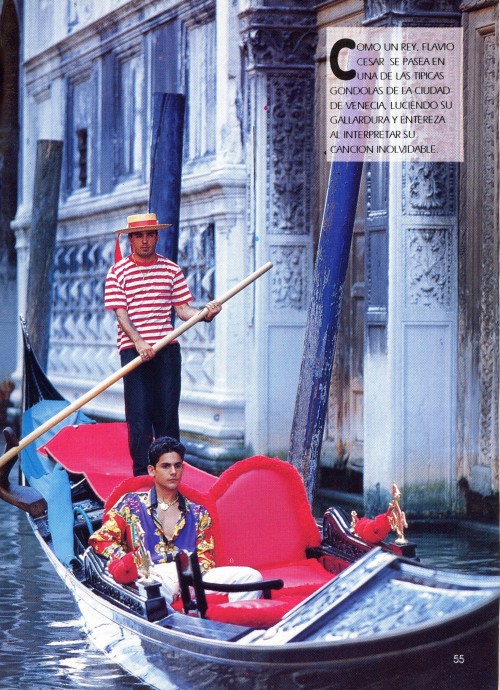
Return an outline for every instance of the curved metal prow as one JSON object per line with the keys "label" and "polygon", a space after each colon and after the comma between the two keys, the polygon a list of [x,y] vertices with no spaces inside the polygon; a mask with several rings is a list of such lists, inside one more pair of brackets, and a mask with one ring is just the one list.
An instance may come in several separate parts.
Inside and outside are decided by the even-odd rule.
{"label": "curved metal prow", "polygon": [[50,381],[41,366],[33,350],[30,339],[26,323],[21,314],[19,317],[21,326],[24,346],[23,352],[24,356],[23,383],[23,411],[28,409],[40,401],[45,399],[54,400],[63,400],[64,398]]}

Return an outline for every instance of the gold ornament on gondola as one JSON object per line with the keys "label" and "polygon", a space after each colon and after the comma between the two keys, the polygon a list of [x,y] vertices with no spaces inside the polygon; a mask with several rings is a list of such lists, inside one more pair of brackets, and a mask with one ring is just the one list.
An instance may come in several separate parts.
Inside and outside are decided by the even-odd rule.
{"label": "gold ornament on gondola", "polygon": [[396,484],[393,482],[392,489],[392,493],[393,499],[389,506],[389,520],[391,528],[393,531],[397,532],[398,536],[394,543],[400,545],[404,545],[408,543],[407,539],[404,536],[404,529],[409,527],[406,521],[405,513],[401,509],[400,504],[401,494]]}
{"label": "gold ornament on gondola", "polygon": [[150,580],[150,573],[152,565],[153,565],[151,557],[144,544],[144,531],[140,524],[135,524],[134,544],[137,544],[134,554],[137,568],[141,577],[145,580]]}
{"label": "gold ornament on gondola", "polygon": [[392,501],[389,503],[388,510],[372,519],[366,518],[359,519],[356,511],[351,511],[351,517],[350,532],[370,543],[377,543],[383,540],[387,535],[389,529],[396,532],[398,536],[395,540],[396,545],[406,545],[408,542],[404,535],[404,529],[408,527],[406,520],[405,514],[401,509],[400,504],[401,494],[396,484],[392,484]]}

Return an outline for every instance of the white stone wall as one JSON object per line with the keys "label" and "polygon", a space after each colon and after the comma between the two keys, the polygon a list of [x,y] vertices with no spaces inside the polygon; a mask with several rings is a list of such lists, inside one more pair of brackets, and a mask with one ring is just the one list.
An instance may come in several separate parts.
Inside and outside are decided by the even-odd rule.
{"label": "white stone wall", "polygon": [[405,504],[409,510],[435,512],[449,510],[453,506],[456,481],[455,450],[457,381],[457,206],[456,193],[457,165],[443,163],[405,163],[390,165],[388,180],[388,263],[386,276],[374,275],[378,264],[369,262],[368,281],[388,282],[387,314],[387,341],[384,351],[374,347],[373,336],[369,335],[365,367],[365,457],[364,483],[366,504],[377,511],[387,502],[392,482],[405,489]]}

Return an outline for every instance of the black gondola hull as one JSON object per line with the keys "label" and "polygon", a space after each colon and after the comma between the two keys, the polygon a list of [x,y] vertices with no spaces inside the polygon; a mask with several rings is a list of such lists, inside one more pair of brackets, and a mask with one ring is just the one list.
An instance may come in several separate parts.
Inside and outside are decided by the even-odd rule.
{"label": "black gondola hull", "polygon": [[[376,688],[392,688],[419,689],[433,686],[441,690],[474,687],[479,675],[482,690],[492,690],[497,687],[498,613],[498,599],[494,598],[466,614],[458,613],[441,622],[432,620],[416,629],[390,634],[377,632],[367,639],[350,639],[339,641],[294,642],[282,645],[263,646],[253,642],[219,640],[209,637],[211,621],[187,620],[184,614],[172,613],[158,623],[149,622],[101,596],[57,560],[46,541],[34,528],[42,547],[74,598],[85,622],[86,631],[93,644],[127,671],[150,685],[161,690],[177,688],[184,690],[240,688],[271,688],[278,690],[302,689],[357,690]],[[378,613],[373,611],[373,621],[376,628]],[[202,634],[195,632],[198,625]]]}

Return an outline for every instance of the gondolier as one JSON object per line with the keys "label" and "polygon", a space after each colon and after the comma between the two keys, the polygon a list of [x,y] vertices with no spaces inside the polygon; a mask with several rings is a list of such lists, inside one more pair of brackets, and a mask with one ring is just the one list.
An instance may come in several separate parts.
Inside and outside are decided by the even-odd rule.
{"label": "gondolier", "polygon": [[[180,266],[156,253],[158,231],[169,226],[158,223],[154,212],[128,216],[127,227],[115,232],[129,235],[131,253],[114,264],[108,272],[105,287],[105,309],[115,311],[118,325],[118,347],[123,367],[139,355],[144,363],[124,377],[125,413],[129,431],[129,443],[134,475],[147,474],[147,452],[153,438],[166,435],[179,439],[179,406],[181,386],[181,356],[179,343],[174,341],[157,353],[152,346],[173,329],[171,318],[172,307],[180,319],[186,321],[198,312],[189,304],[193,299]],[[205,320],[210,321],[221,309],[221,304],[215,300],[207,303],[208,314]]]}
{"label": "gondolier", "polygon": [[[197,551],[202,575],[210,573],[210,583],[225,584],[262,583],[262,576],[256,569],[244,566],[231,566],[215,567],[211,517],[205,507],[191,502],[179,493],[178,488],[183,474],[184,446],[172,437],[161,437],[152,444],[149,450],[148,472],[154,479],[154,484],[150,491],[132,492],[125,494],[109,512],[101,528],[90,537],[89,542],[96,552],[109,559],[109,571],[117,582],[124,584],[132,582],[139,577],[136,554],[145,549],[151,557],[153,573],[161,579],[163,593],[168,603],[177,598],[179,586],[174,558],[180,550]],[[262,593],[258,590],[250,592],[236,592],[229,595],[230,601],[259,598]]]}

